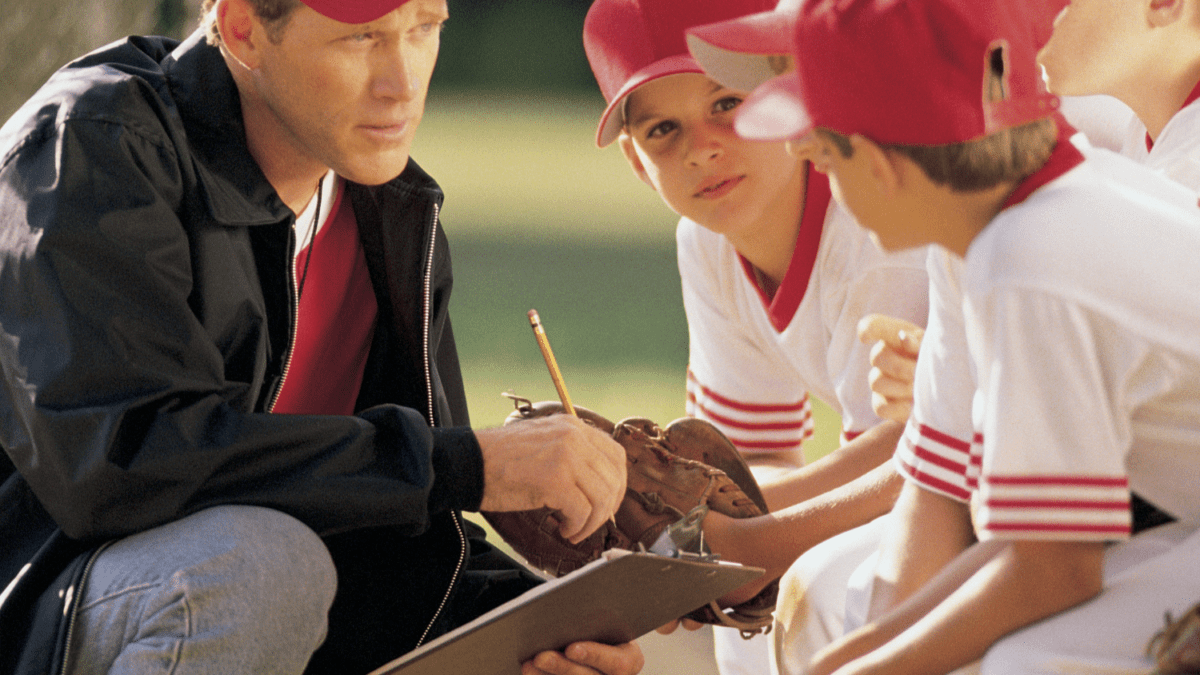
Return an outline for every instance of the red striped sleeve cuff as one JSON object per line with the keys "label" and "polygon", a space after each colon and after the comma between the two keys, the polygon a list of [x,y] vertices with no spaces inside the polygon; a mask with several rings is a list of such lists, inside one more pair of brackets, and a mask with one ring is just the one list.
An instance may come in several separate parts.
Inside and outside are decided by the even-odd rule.
{"label": "red striped sleeve cuff", "polygon": [[775,402],[746,402],[722,395],[701,383],[689,369],[687,383],[687,414],[713,422],[739,450],[747,454],[796,450],[813,435],[814,427],[810,402],[806,393],[797,401]]}
{"label": "red striped sleeve cuff", "polygon": [[969,500],[973,488],[970,477],[972,462],[971,443],[941,432],[929,426],[910,421],[901,439],[896,455],[897,468],[902,475],[926,489],[943,494],[953,499],[964,502]]}
{"label": "red striped sleeve cuff", "polygon": [[1127,477],[1030,475],[1006,475],[982,477],[982,502],[977,525],[983,537],[1008,539],[1017,538],[1103,541],[1125,539],[1131,534],[1130,492]]}

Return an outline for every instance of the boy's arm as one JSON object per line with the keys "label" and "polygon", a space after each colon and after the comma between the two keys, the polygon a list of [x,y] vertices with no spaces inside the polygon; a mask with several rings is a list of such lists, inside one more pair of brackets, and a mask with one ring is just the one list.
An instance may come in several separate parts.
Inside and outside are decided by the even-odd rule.
{"label": "boy's arm", "polygon": [[889,462],[885,462],[857,479],[793,506],[756,518],[734,519],[711,511],[706,517],[704,525],[705,538],[710,547],[724,559],[765,568],[766,572],[759,580],[721,599],[722,603],[735,604],[751,597],[767,582],[781,576],[799,556],[810,548],[835,535],[867,523],[886,512],[892,507],[904,482]]}
{"label": "boy's arm", "polygon": [[888,528],[880,545],[880,556],[876,567],[868,618],[872,619],[887,612],[913,595],[976,542],[971,520],[969,505],[940,493],[925,489],[913,481],[906,481],[890,517],[893,526]]}
{"label": "boy's arm", "polygon": [[849,635],[817,655],[809,672],[813,675],[848,675],[924,673],[946,673],[981,658],[989,647],[1006,634],[1088,600],[1102,590],[1103,542],[1017,540],[1010,542],[991,541],[970,549],[914,596],[885,617]]}
{"label": "boy's arm", "polygon": [[[809,500],[864,476],[880,465],[887,464],[893,455],[904,428],[902,423],[886,420],[879,423],[824,457],[810,464],[791,471],[760,486],[769,507],[773,511]],[[877,516],[892,507],[890,503]]]}

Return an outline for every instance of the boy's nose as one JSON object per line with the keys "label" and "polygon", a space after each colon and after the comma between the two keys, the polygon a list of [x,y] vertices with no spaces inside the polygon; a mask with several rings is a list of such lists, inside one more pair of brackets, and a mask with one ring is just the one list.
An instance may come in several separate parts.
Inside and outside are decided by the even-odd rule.
{"label": "boy's nose", "polygon": [[717,134],[707,130],[698,130],[692,134],[689,152],[689,160],[693,163],[700,164],[720,157],[724,151],[724,147]]}

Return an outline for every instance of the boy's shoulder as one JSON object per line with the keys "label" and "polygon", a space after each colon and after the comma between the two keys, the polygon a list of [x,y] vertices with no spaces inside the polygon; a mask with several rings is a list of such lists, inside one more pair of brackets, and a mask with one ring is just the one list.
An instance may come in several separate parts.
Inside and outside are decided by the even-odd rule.
{"label": "boy's shoulder", "polygon": [[1033,288],[1080,298],[1110,291],[1118,296],[1127,296],[1130,289],[1142,288],[1151,293],[1168,293],[1166,285],[1156,291],[1138,281],[1149,270],[1171,269],[1171,275],[1153,274],[1155,283],[1170,278],[1181,282],[1190,278],[1200,285],[1200,269],[1179,252],[1200,250],[1200,209],[1194,192],[1114,152],[1084,146],[1084,162],[1032,193],[1026,200],[1001,212],[972,243],[966,255],[967,287],[976,291],[1004,286]]}

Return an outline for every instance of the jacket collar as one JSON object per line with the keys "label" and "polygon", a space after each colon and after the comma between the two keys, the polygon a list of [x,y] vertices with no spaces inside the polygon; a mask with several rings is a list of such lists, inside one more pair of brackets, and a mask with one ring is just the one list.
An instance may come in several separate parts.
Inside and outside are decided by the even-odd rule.
{"label": "jacket collar", "polygon": [[204,29],[199,29],[176,48],[161,64],[185,128],[199,183],[212,216],[217,222],[228,225],[256,225],[284,222],[294,216],[274,190],[249,152],[238,91],[218,47],[207,44]]}

